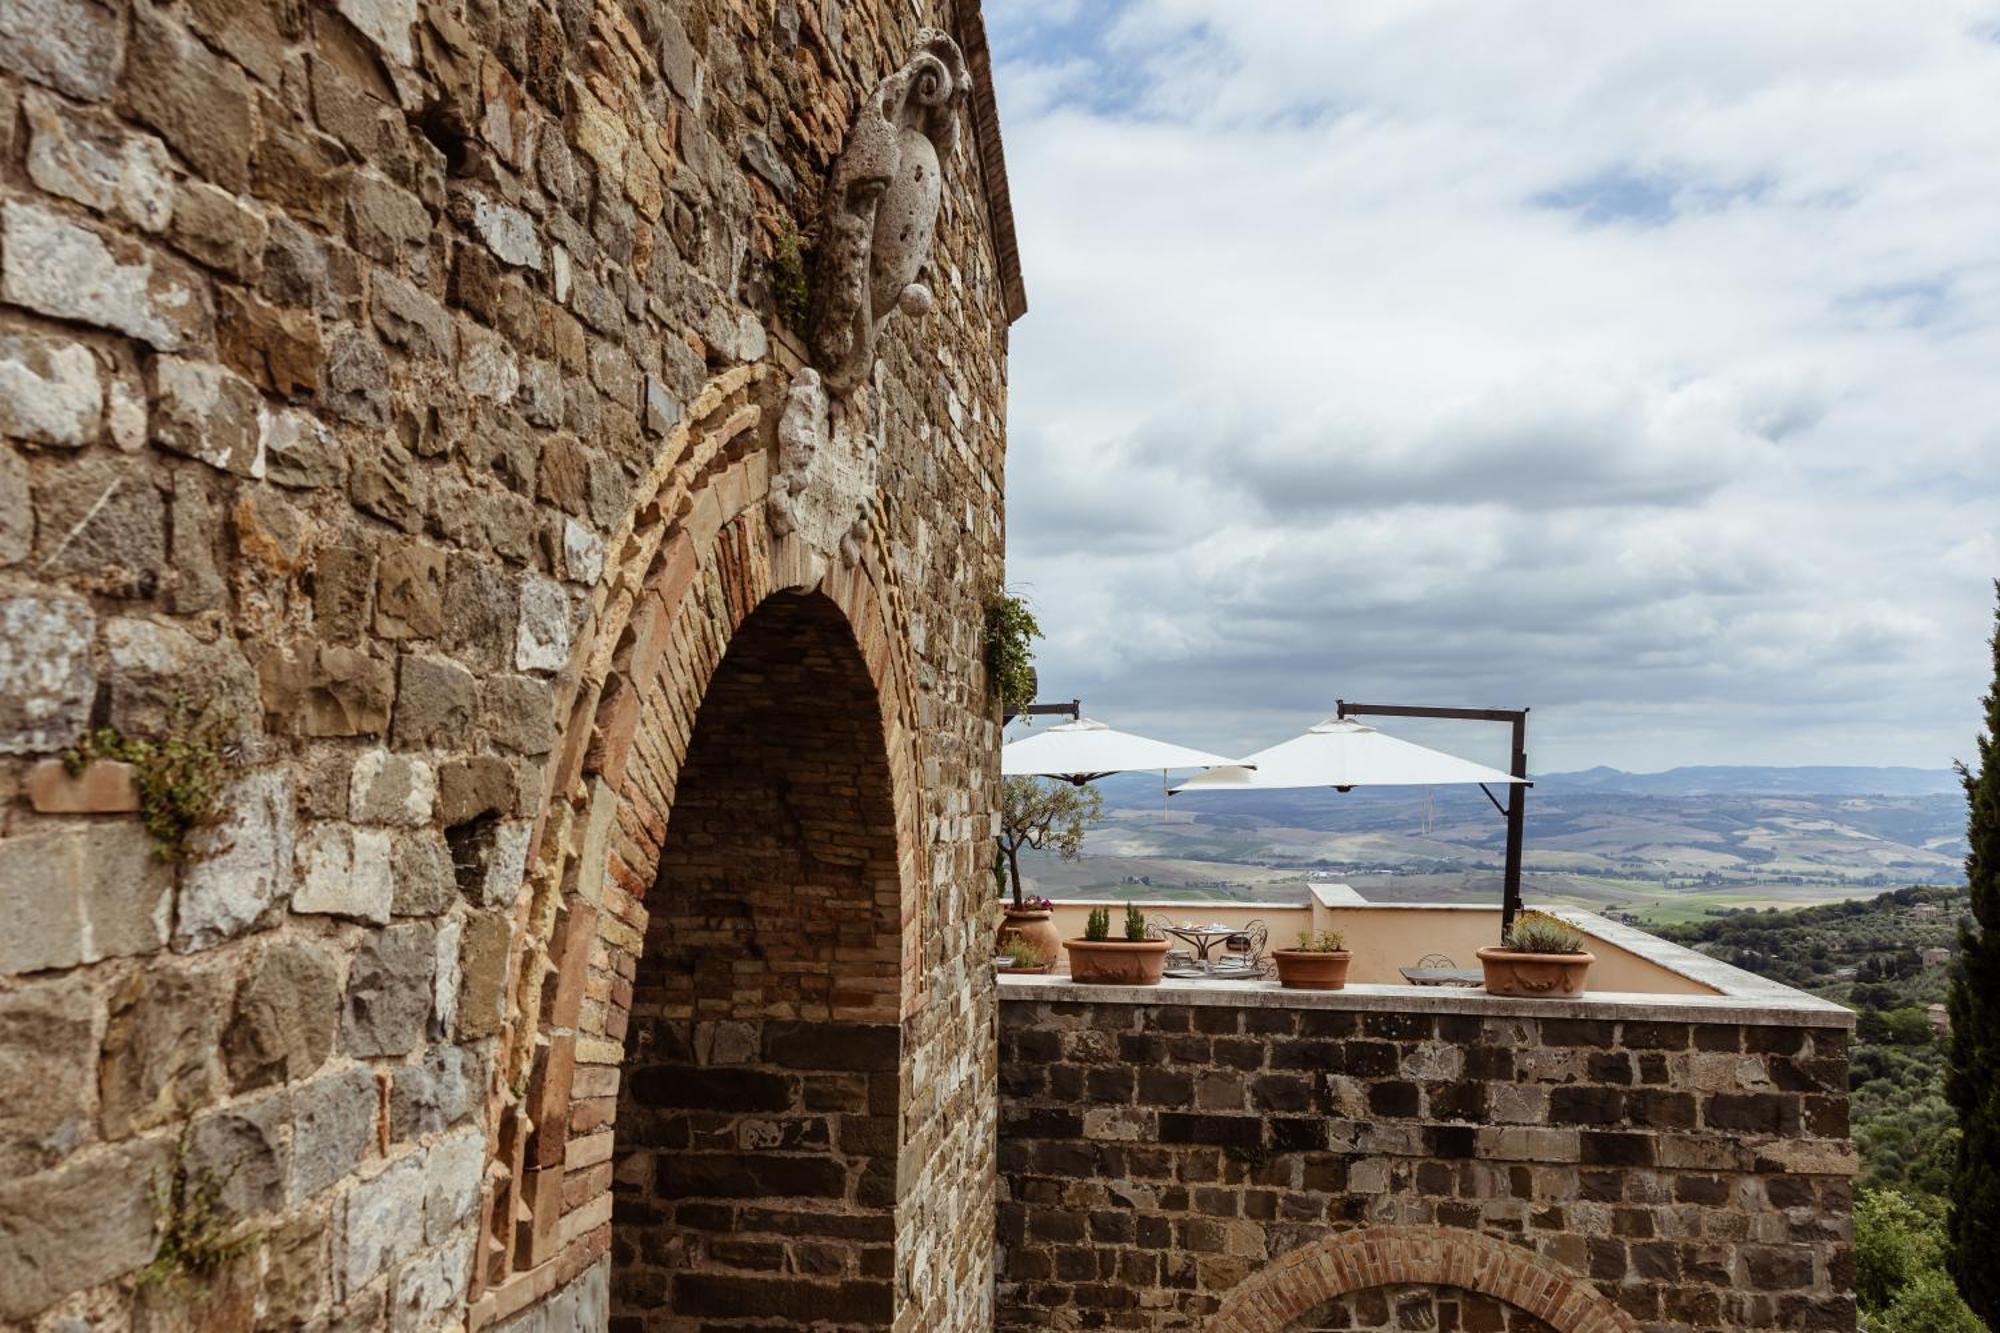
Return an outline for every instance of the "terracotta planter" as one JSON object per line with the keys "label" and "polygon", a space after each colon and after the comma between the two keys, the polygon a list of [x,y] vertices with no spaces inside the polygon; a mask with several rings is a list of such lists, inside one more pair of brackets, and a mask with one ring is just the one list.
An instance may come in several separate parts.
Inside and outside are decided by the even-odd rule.
{"label": "terracotta planter", "polygon": [[1487,946],[1476,951],[1484,969],[1485,992],[1494,995],[1523,998],[1557,998],[1584,994],[1586,973],[1595,960],[1591,953],[1557,954],[1529,953]]}
{"label": "terracotta planter", "polygon": [[997,975],[1045,975],[1051,972],[1052,964],[1045,964],[1035,967],[1025,967],[1003,966],[996,967]]}
{"label": "terracotta planter", "polygon": [[1295,949],[1273,949],[1270,954],[1275,962],[1281,987],[1298,989],[1339,990],[1344,988],[1352,958],[1352,951],[1310,951]]}
{"label": "terracotta planter", "polygon": [[1051,964],[1058,958],[1062,941],[1050,910],[1019,910],[1009,907],[1004,909],[1004,919],[996,939],[996,952],[1003,951],[1012,940],[1019,939],[1031,945],[1045,962]]}
{"label": "terracotta planter", "polygon": [[1062,941],[1062,947],[1068,951],[1071,977],[1078,983],[1148,985],[1158,984],[1161,979],[1169,946],[1166,940],[1094,942],[1079,938]]}

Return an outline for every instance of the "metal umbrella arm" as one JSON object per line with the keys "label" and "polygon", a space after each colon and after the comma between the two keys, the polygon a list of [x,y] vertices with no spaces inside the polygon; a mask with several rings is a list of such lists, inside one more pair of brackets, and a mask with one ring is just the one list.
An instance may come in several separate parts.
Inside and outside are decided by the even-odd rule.
{"label": "metal umbrella arm", "polygon": [[1521,889],[1526,789],[1534,784],[1528,778],[1525,738],[1529,709],[1483,709],[1405,705],[1352,704],[1338,699],[1336,717],[1379,716],[1502,722],[1512,726],[1510,774],[1521,781],[1509,785],[1509,798],[1504,807],[1484,783],[1478,785],[1506,820],[1506,840],[1503,883],[1502,943],[1506,942],[1515,919],[1523,907]]}

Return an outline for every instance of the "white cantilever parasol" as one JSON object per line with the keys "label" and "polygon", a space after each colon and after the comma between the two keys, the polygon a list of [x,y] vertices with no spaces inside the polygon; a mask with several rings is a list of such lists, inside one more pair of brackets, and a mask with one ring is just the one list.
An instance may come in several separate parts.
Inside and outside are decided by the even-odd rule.
{"label": "white cantilever parasol", "polygon": [[1352,718],[1325,721],[1302,735],[1247,757],[1241,764],[1215,767],[1172,788],[1175,794],[1219,791],[1330,787],[1342,790],[1365,785],[1511,784],[1529,781],[1449,754],[1392,737]]}
{"label": "white cantilever parasol", "polygon": [[1120,731],[1088,718],[1079,718],[1003,746],[1002,773],[1006,776],[1052,776],[1079,785],[1114,773],[1239,766],[1248,762]]}

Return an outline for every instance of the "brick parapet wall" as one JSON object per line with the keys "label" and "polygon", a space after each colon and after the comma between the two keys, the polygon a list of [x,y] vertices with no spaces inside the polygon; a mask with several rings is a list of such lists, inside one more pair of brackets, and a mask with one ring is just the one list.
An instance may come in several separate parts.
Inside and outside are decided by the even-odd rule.
{"label": "brick parapet wall", "polygon": [[[1336,996],[1309,1005],[1046,1000],[1005,987],[1001,1009],[1000,1326],[1045,1327],[1059,1310],[1086,1326],[1145,1329],[1199,1328],[1280,1266],[1336,1239],[1403,1227],[1505,1243],[1598,1304],[1597,1317],[1621,1316],[1649,1329],[1853,1329],[1849,1210],[1854,1154],[1846,1123],[1846,1030],[1815,1013],[1793,1022],[1575,1018],[1553,1001],[1540,1014],[1480,1013],[1485,997],[1465,997],[1460,1013],[1338,1007]],[[1281,1329],[1343,1291],[1303,1290],[1285,1314],[1217,1325],[1235,1330]],[[1405,1272],[1353,1290],[1416,1282]]]}

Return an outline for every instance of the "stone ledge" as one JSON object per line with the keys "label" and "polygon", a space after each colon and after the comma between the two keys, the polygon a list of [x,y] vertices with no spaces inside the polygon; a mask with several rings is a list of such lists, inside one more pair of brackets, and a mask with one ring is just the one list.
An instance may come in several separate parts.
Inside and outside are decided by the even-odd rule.
{"label": "stone ledge", "polygon": [[1529,1000],[1498,997],[1467,988],[1356,984],[1339,991],[1287,990],[1274,981],[1237,982],[1163,980],[1158,986],[1080,985],[1061,975],[1011,976],[998,977],[1000,1001],[1107,1003],[1466,1014],[1496,1017],[1572,1018],[1838,1028],[1853,1028],[1856,1015],[1840,1005],[1782,987],[1779,994],[1698,996],[1595,991],[1577,999]]}

